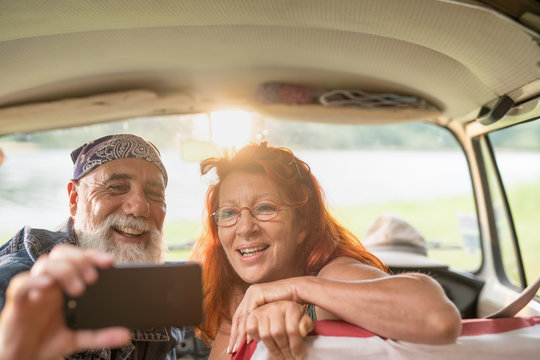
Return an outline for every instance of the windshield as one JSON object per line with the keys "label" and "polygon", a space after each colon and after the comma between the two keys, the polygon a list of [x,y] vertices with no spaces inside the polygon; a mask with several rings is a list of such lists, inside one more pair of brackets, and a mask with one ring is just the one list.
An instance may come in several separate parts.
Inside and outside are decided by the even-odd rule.
{"label": "windshield", "polygon": [[0,239],[3,244],[25,225],[52,229],[69,216],[66,183],[71,177],[73,167],[68,153],[85,141],[112,133],[134,133],[147,138],[159,148],[169,175],[167,193],[167,214],[164,231],[169,249],[167,259],[187,259],[193,243],[199,237],[206,189],[214,180],[212,176],[200,177],[199,161],[208,156],[216,155],[225,148],[238,147],[250,141],[266,140],[275,145],[287,147],[308,164],[322,185],[332,214],[362,240],[371,223],[384,213],[393,213],[403,218],[420,231],[426,242],[429,256],[461,269],[475,271],[481,263],[478,228],[468,168],[464,155],[452,134],[445,129],[429,123],[417,123],[378,126],[321,124],[302,122],[285,122],[262,117],[256,114],[235,112],[223,113],[142,118],[70,129],[0,137],[0,145],[6,156],[0,171],[0,205],[3,215],[0,219]]}

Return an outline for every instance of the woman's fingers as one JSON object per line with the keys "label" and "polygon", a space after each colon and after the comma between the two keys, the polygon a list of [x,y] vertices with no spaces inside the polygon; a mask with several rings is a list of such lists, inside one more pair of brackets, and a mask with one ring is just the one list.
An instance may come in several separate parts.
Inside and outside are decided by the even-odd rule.
{"label": "woman's fingers", "polygon": [[305,348],[303,339],[307,336],[307,334],[313,330],[314,324],[312,320],[305,311],[304,306],[293,302],[290,302],[285,317],[286,334],[287,334],[289,352],[294,359],[302,359],[305,355]]}
{"label": "woman's fingers", "polygon": [[257,288],[255,286],[251,286],[244,295],[242,300],[236,310],[231,322],[231,333],[227,349],[227,353],[231,354],[236,352],[245,338],[245,325],[246,317],[248,314],[259,306],[258,302]]}
{"label": "woman's fingers", "polygon": [[304,313],[300,321],[298,328],[301,337],[304,338],[314,329],[314,323],[307,313]]}
{"label": "woman's fingers", "polygon": [[[299,319],[295,321],[287,321],[286,326],[286,332],[288,340],[288,350],[294,359],[299,359],[303,357],[305,352],[305,348],[303,342],[303,338],[300,333],[299,328]],[[299,316],[296,314],[290,314],[294,317]]]}
{"label": "woman's fingers", "polygon": [[305,351],[303,339],[313,328],[313,322],[305,312],[303,306],[297,303],[290,301],[279,301],[266,304],[256,309],[245,317],[245,331],[247,338],[262,341],[273,358],[292,359],[299,359],[303,358]]}
{"label": "woman's fingers", "polygon": [[239,348],[246,337],[245,326],[246,319],[246,315],[239,313],[238,308],[237,311],[234,315],[232,321],[231,333],[227,350],[227,353],[232,354],[236,353]]}
{"label": "woman's fingers", "polygon": [[256,284],[249,287],[244,295],[242,300],[236,310],[232,320],[231,334],[229,340],[228,348],[227,352],[230,354],[236,352],[246,338],[245,324],[246,318],[251,312],[269,302],[274,302],[280,300],[293,300],[293,291],[290,286],[286,286],[286,282],[280,281],[280,282],[264,284]]}
{"label": "woman's fingers", "polygon": [[[284,334],[284,327],[276,324],[281,319],[277,318],[271,319],[266,316],[256,316],[249,317],[255,319],[250,321],[255,323],[257,331],[254,332],[254,336],[264,343],[266,347],[273,359],[289,359],[281,352],[282,346],[289,348],[286,344],[286,339],[277,339]],[[281,335],[280,332],[280,327],[281,329]]]}

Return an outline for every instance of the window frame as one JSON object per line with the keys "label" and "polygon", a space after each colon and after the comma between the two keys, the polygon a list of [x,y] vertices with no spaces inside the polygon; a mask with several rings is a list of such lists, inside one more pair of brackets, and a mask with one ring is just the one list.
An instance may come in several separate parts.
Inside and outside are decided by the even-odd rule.
{"label": "window frame", "polygon": [[[514,220],[509,203],[506,191],[492,145],[489,139],[489,132],[472,140],[475,155],[477,158],[478,168],[481,174],[480,178],[482,185],[482,190],[486,205],[487,224],[490,232],[491,250],[491,254],[493,259],[495,272],[499,281],[503,284],[512,288],[520,291],[527,286],[524,267],[523,260],[515,227]],[[506,218],[513,248],[518,271],[521,288],[514,285],[507,276],[504,266],[499,233],[497,229],[497,220],[495,214],[495,210],[492,193],[497,190],[500,194],[505,218]],[[491,189],[488,179],[490,176],[485,162],[490,162],[493,167],[493,174],[495,182],[495,189]],[[487,158],[484,158],[483,145],[487,152]]]}
{"label": "window frame", "polygon": [[[475,180],[474,191],[479,193],[477,207],[485,212],[480,219],[481,231],[485,236],[482,242],[490,243],[489,263],[491,262],[498,282],[509,289],[520,292],[527,286],[524,263],[514,220],[506,190],[489,136],[493,132],[540,119],[540,93],[530,98],[515,104],[513,108],[509,110],[507,114],[499,120],[489,125],[483,125],[476,121],[472,121],[464,125],[464,136],[471,146],[470,156],[474,158],[478,173]],[[518,287],[510,282],[506,275],[502,260],[499,235],[497,232],[495,214],[488,182],[485,160],[492,162],[495,174],[494,180],[502,198],[502,203],[509,226],[517,260],[519,275],[522,288]],[[482,142],[484,140],[489,159],[485,159],[482,153]],[[481,275],[486,280],[492,274],[487,267]]]}

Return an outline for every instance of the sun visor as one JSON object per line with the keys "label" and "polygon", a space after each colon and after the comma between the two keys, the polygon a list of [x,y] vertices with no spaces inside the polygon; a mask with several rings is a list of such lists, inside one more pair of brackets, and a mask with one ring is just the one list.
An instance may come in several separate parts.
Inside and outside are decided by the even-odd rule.
{"label": "sun visor", "polygon": [[293,84],[277,82],[270,82],[259,85],[255,93],[253,107],[263,115],[277,119],[297,121],[306,121],[349,124],[361,123],[366,124],[381,124],[412,121],[432,120],[442,115],[441,111],[424,99],[409,94],[385,93],[374,93],[365,91],[361,89],[322,89]]}
{"label": "sun visor", "polygon": [[34,103],[9,107],[0,109],[0,135],[17,132],[46,130],[85,125],[150,115],[191,113],[195,111],[194,98],[188,94],[179,94],[160,96],[150,90],[133,90],[129,91],[101,94],[85,97],[71,98],[55,101]]}
{"label": "sun visor", "polygon": [[367,109],[348,107],[327,107],[320,105],[313,104],[301,105],[293,105],[275,104],[269,105],[253,104],[253,108],[262,115],[280,120],[300,121],[329,123],[382,125],[385,124],[403,122],[429,120],[436,119],[442,115],[439,110],[431,109],[409,109],[389,108]]}

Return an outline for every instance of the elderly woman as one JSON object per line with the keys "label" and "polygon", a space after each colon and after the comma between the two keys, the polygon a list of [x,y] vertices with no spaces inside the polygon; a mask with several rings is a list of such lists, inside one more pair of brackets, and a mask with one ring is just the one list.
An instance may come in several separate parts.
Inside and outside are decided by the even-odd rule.
{"label": "elderly woman", "polygon": [[461,325],[459,312],[447,297],[436,281],[422,274],[389,275],[385,266],[374,256],[365,250],[358,239],[331,216],[326,207],[320,186],[307,165],[288,150],[263,143],[248,145],[232,156],[207,159],[200,164],[203,176],[215,168],[218,179],[217,183],[209,188],[207,196],[207,232],[196,245],[194,257],[204,264],[205,304],[206,319],[201,329],[213,340],[211,359],[226,358],[237,351],[243,341],[262,340],[275,358],[302,358],[305,351],[302,340],[313,327],[313,321],[327,319],[342,320],[364,328],[385,338],[430,344],[442,344],[454,342],[459,334]]}

